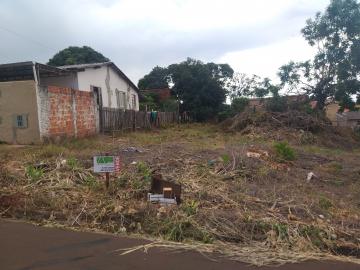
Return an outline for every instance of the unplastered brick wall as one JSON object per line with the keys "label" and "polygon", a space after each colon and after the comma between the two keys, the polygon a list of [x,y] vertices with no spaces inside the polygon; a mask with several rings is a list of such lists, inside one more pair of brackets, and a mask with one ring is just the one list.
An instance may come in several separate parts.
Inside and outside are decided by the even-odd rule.
{"label": "unplastered brick wall", "polygon": [[43,139],[48,139],[71,137],[85,137],[96,133],[96,119],[95,114],[96,112],[93,93],[84,91],[52,86],[40,88],[39,95],[40,103],[40,131]]}

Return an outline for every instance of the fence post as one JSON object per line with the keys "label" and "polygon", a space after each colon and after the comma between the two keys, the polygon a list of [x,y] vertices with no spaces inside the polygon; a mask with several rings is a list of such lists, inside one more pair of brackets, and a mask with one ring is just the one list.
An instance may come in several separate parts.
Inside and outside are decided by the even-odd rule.
{"label": "fence post", "polygon": [[133,131],[136,131],[136,111],[133,111],[133,119],[132,117],[133,121]]}

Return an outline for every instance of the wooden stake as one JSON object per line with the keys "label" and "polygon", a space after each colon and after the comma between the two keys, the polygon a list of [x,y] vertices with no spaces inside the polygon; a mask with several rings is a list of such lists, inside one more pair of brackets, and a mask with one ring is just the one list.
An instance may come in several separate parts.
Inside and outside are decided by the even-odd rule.
{"label": "wooden stake", "polygon": [[[108,172],[105,173],[106,177],[106,179],[105,186],[106,184],[106,189],[109,189],[110,181],[110,173]],[[109,153],[106,153],[105,156],[109,156]]]}

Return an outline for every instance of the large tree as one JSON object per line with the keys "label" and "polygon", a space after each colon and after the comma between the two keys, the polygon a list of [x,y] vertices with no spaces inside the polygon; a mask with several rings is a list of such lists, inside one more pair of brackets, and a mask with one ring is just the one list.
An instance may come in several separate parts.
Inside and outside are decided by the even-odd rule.
{"label": "large tree", "polygon": [[90,47],[86,46],[81,47],[71,46],[57,53],[49,60],[48,64],[54,66],[72,65],[77,64],[82,64],[95,63],[106,62],[111,61],[101,54]]}
{"label": "large tree", "polygon": [[157,66],[152,69],[152,70],[149,74],[145,75],[142,79],[139,80],[138,85],[139,89],[143,90],[146,89],[151,89],[164,88],[168,87],[168,72],[167,68],[164,68]]}
{"label": "large tree", "polygon": [[158,87],[167,85],[170,86],[173,94],[181,103],[181,111],[188,111],[195,120],[200,121],[204,121],[212,118],[216,116],[226,98],[227,91],[225,86],[227,81],[233,76],[233,69],[227,64],[204,63],[194,59],[188,58],[187,60],[180,63],[170,65],[166,68],[162,68],[156,67],[147,75],[139,81],[139,87],[144,89],[154,87]]}
{"label": "large tree", "polygon": [[307,93],[315,98],[318,102],[320,108],[323,108],[327,99],[330,98],[338,100],[345,106],[349,107],[353,106],[352,96],[360,93],[360,84],[359,80],[360,72],[360,4],[355,0],[331,0],[330,4],[323,13],[317,13],[315,18],[307,20],[306,25],[302,30],[303,35],[310,45],[316,48],[317,52],[313,60],[298,63],[292,62],[281,67],[279,72],[279,76],[282,82],[282,86],[291,90],[295,89]]}
{"label": "large tree", "polygon": [[274,96],[274,93],[278,94],[279,89],[280,91],[280,86],[272,84],[271,80],[268,78],[262,78],[256,75],[249,76],[243,73],[235,73],[228,83],[229,93],[230,99],[233,100],[242,97],[248,98],[251,97],[263,98],[270,95]]}

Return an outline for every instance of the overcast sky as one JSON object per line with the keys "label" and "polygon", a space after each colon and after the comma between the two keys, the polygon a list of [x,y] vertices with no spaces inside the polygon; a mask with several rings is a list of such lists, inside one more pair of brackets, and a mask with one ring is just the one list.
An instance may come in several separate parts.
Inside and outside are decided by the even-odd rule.
{"label": "overcast sky", "polygon": [[135,83],[156,65],[163,66],[181,61],[191,57],[207,62],[229,63],[236,71],[274,78],[279,67],[291,60],[306,60],[312,56],[313,50],[302,38],[300,32],[307,18],[312,17],[318,11],[323,11],[330,0],[121,0],[0,0],[0,63],[4,63],[31,60],[45,63],[58,51],[69,46],[79,46],[88,45],[102,53],[116,63]]}

